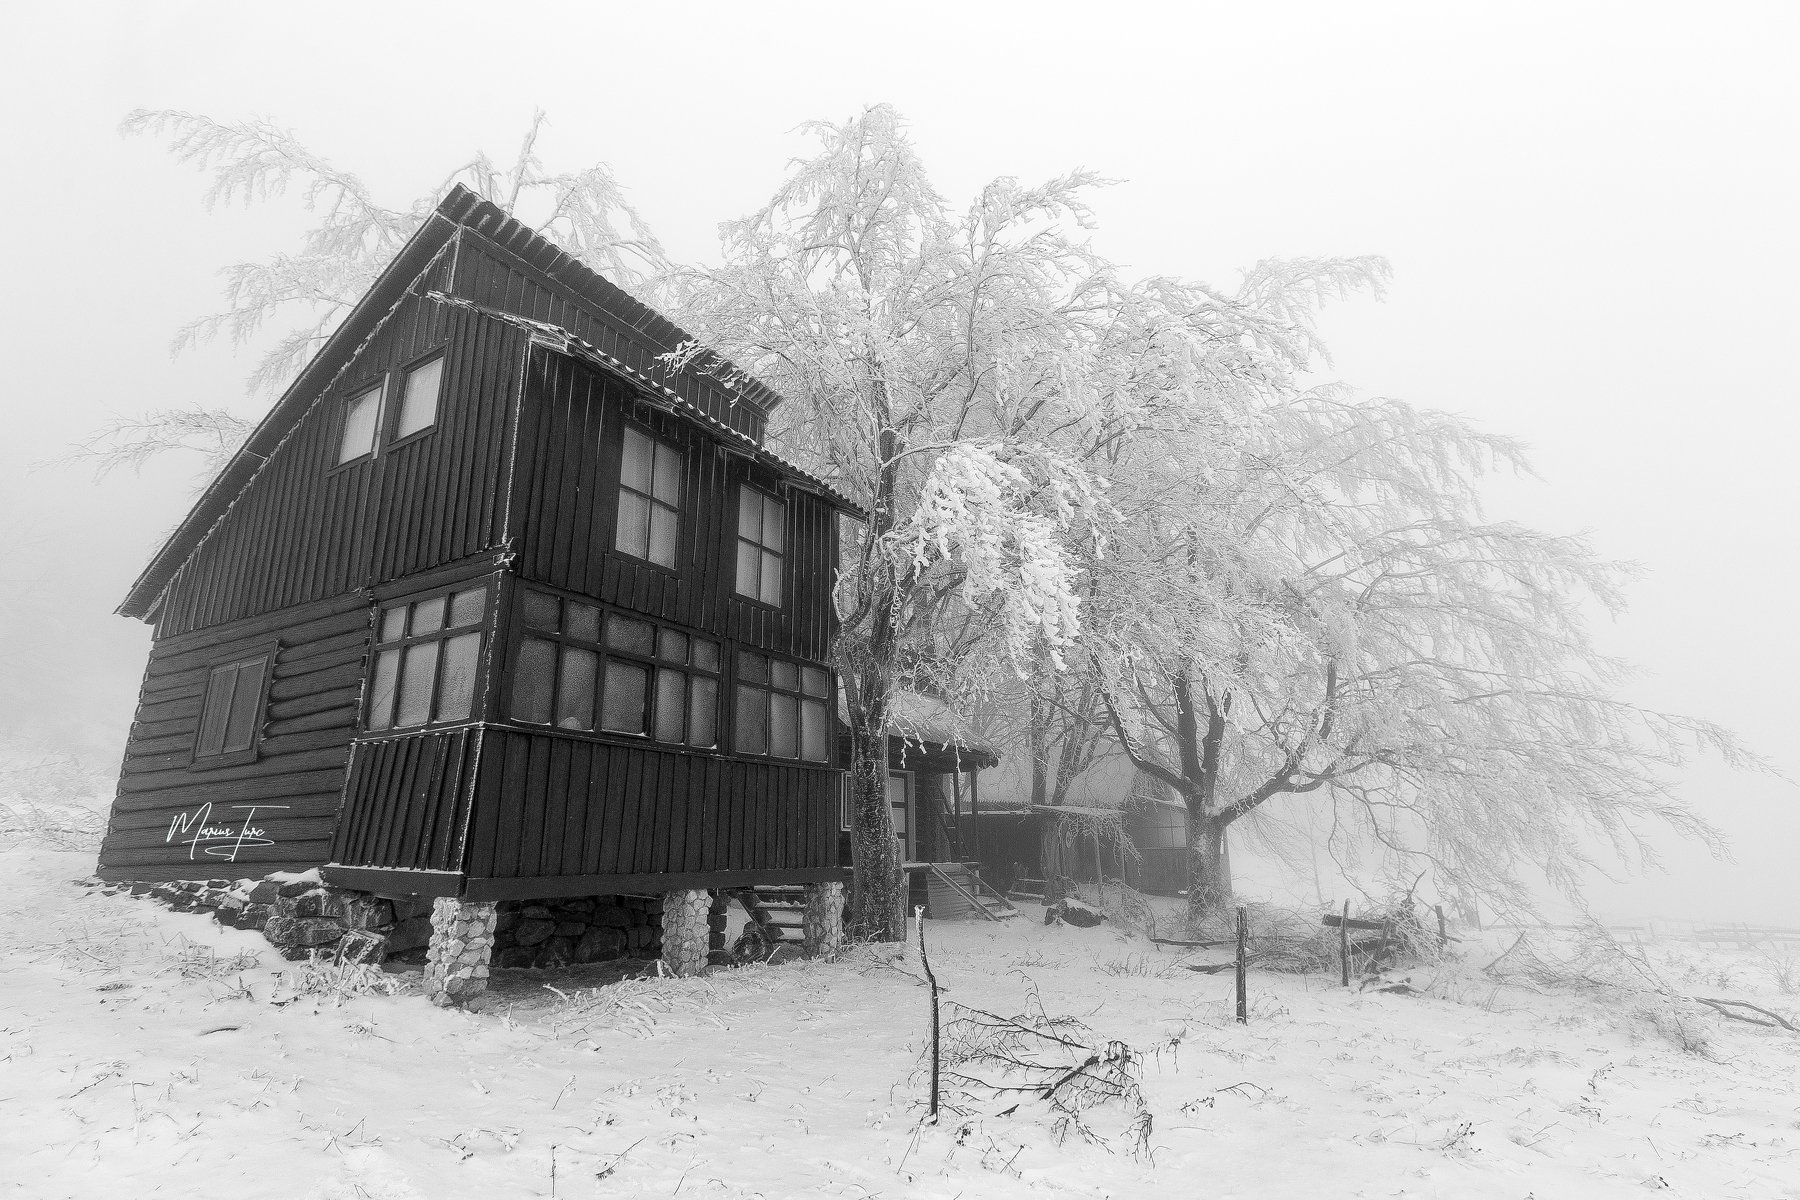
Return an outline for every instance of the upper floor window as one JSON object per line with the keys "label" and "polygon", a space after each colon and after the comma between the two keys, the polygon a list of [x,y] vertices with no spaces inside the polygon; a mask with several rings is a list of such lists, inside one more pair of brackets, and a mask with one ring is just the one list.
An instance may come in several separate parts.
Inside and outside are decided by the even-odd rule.
{"label": "upper floor window", "polygon": [[370,731],[404,728],[464,720],[472,715],[482,640],[480,626],[486,614],[487,587],[476,587],[382,607],[366,726]]}
{"label": "upper floor window", "polygon": [[429,428],[435,423],[444,359],[441,355],[407,370],[402,384],[397,420],[392,436],[396,441]]}
{"label": "upper floor window", "polygon": [[785,503],[749,485],[740,486],[736,571],[736,590],[738,594],[778,607],[782,604],[782,575],[784,549]]}
{"label": "upper floor window", "polygon": [[738,653],[734,746],[741,753],[823,762],[828,760],[827,705],[831,692],[829,673],[821,668],[746,651]]}
{"label": "upper floor window", "polygon": [[679,509],[682,484],[682,459],[678,450],[628,424],[624,427],[621,456],[620,486],[615,545],[619,551],[670,568],[676,567],[680,519]]}
{"label": "upper floor window", "polygon": [[382,387],[377,385],[352,396],[345,404],[343,427],[337,461],[342,464],[373,454],[380,422],[382,403]]}
{"label": "upper floor window", "polygon": [[715,641],[544,592],[526,590],[521,593],[521,624],[525,627],[514,668],[511,711],[517,721],[582,731],[602,730],[706,749],[716,747],[721,646]]}
{"label": "upper floor window", "polygon": [[241,757],[254,757],[256,740],[260,730],[273,651],[213,667],[208,676],[194,750],[195,759],[235,759]]}

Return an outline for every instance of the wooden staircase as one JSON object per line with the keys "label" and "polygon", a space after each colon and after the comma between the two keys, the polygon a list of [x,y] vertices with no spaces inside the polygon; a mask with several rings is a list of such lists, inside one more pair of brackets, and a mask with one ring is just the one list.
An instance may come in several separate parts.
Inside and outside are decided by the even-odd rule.
{"label": "wooden staircase", "polygon": [[925,863],[925,884],[927,914],[935,920],[978,919],[997,921],[1020,915],[1018,909],[1005,897],[981,881],[978,873],[965,863]]}
{"label": "wooden staircase", "polygon": [[734,890],[733,894],[742,906],[761,937],[771,948],[786,945],[798,947],[804,943],[805,887],[796,885],[762,885]]}

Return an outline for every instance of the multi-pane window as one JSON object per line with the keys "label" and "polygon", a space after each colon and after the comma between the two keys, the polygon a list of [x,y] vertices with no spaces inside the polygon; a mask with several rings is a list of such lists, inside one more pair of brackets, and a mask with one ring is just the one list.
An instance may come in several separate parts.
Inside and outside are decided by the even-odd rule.
{"label": "multi-pane window", "polygon": [[523,590],[520,599],[523,633],[514,669],[511,709],[514,720],[571,730],[621,733],[705,749],[716,747],[720,660],[720,643],[588,604],[533,590]]}
{"label": "multi-pane window", "polygon": [[212,667],[208,676],[194,751],[196,759],[253,755],[256,740],[261,724],[271,653]]}
{"label": "multi-pane window", "polygon": [[392,436],[396,441],[431,427],[435,421],[444,360],[441,355],[407,371],[402,384],[396,426]]}
{"label": "multi-pane window", "polygon": [[377,385],[352,396],[345,404],[343,428],[337,462],[342,464],[373,454],[380,422],[382,387]]}
{"label": "multi-pane window", "polygon": [[487,587],[481,586],[383,606],[378,627],[376,656],[366,726],[370,730],[395,729],[466,720],[473,712],[482,640],[481,625],[486,613]]}
{"label": "multi-pane window", "polygon": [[782,584],[785,520],[785,502],[747,485],[739,488],[739,505],[736,570],[736,590],[738,594],[775,606],[782,605]]}
{"label": "multi-pane window", "polygon": [[678,450],[628,424],[624,427],[621,454],[620,487],[614,544],[619,551],[667,567],[676,567],[680,520],[680,501],[682,482],[682,457]]}
{"label": "multi-pane window", "polygon": [[734,748],[741,753],[824,762],[828,757],[827,707],[830,697],[830,676],[824,669],[746,651],[737,655],[736,705],[734,719]]}

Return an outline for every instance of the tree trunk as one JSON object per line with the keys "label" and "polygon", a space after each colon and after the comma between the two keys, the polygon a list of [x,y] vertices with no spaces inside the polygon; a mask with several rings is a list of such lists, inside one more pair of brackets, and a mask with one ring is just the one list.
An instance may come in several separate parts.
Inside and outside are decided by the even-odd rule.
{"label": "tree trunk", "polygon": [[853,882],[850,927],[851,936],[872,941],[897,941],[905,939],[905,890],[901,856],[886,788],[888,765],[884,702],[871,711],[852,712],[852,756],[850,782],[853,810],[852,833]]}
{"label": "tree trunk", "polygon": [[1194,812],[1190,806],[1188,825],[1189,868],[1188,911],[1190,921],[1197,921],[1220,914],[1228,907],[1232,893],[1229,861],[1225,851],[1226,826],[1217,820]]}

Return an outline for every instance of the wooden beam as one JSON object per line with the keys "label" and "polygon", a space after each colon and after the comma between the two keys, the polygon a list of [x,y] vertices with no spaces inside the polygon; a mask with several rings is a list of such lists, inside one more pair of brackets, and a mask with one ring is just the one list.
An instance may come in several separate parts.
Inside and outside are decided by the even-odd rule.
{"label": "wooden beam", "polygon": [[390,896],[415,896],[450,897],[459,895],[466,878],[459,872],[427,870],[405,870],[375,867],[346,866],[333,863],[321,867],[321,875],[325,882],[340,887]]}
{"label": "wooden beam", "polygon": [[475,901],[628,894],[657,895],[673,891],[826,882],[847,880],[851,870],[840,866],[775,870],[745,870],[679,873],[654,873],[518,878],[475,878],[467,880],[462,897]]}

